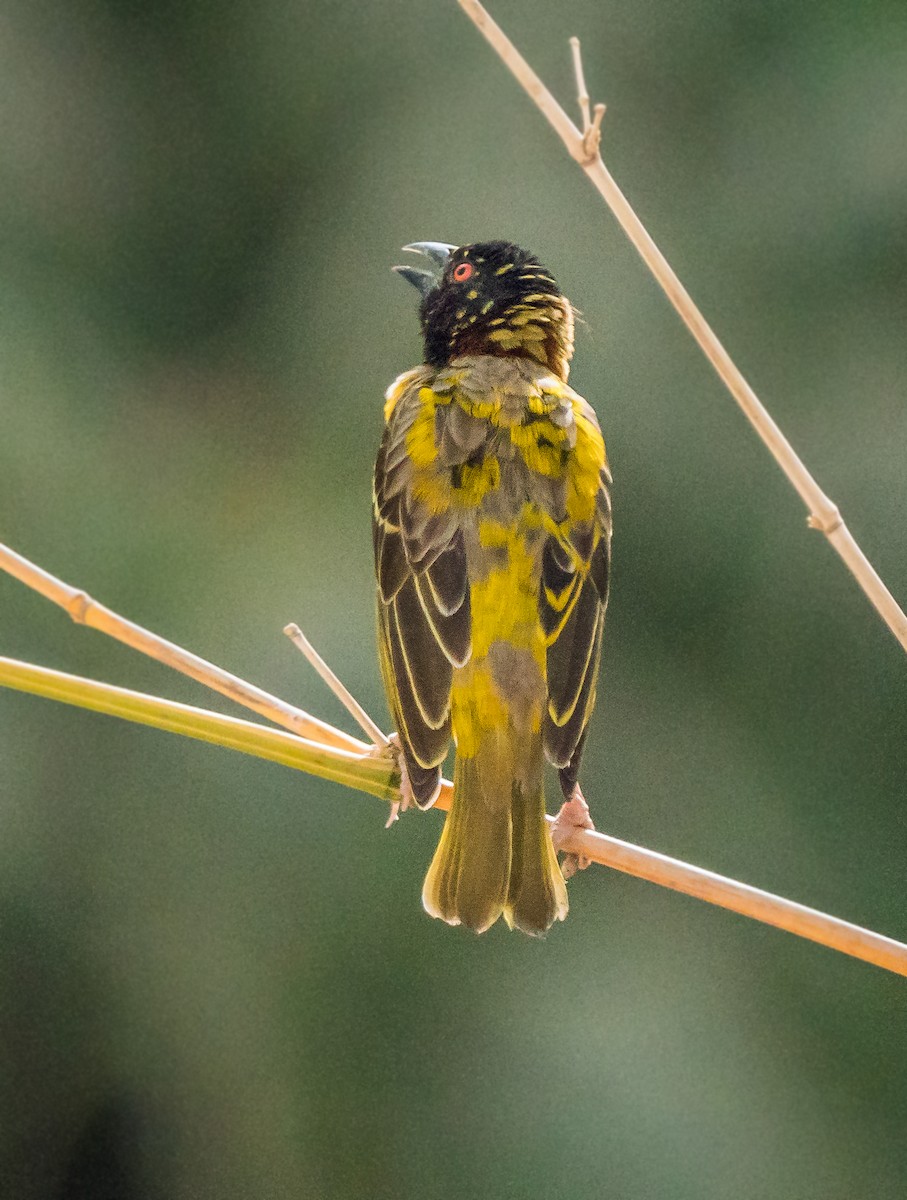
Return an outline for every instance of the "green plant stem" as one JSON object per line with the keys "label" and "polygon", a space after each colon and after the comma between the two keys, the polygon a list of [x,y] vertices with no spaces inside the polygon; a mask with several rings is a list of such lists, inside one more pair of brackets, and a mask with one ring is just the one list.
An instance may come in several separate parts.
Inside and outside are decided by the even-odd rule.
{"label": "green plant stem", "polygon": [[[0,686],[5,686],[248,753],[369,793],[389,803],[400,799],[399,774],[382,754],[357,754],[331,746],[321,745],[282,731],[7,658],[0,658]],[[895,940],[714,873],[592,830],[577,830],[561,842],[561,848],[601,864],[721,906],[902,975],[907,975],[907,947]],[[451,784],[445,780],[436,807],[449,808],[452,794]]]}
{"label": "green plant stem", "polygon": [[386,758],[355,754],[336,747],[321,745],[298,736],[241,719],[230,717],[42,667],[0,657],[0,685],[182,735],[270,760],[368,793],[388,802],[399,798],[399,776]]}

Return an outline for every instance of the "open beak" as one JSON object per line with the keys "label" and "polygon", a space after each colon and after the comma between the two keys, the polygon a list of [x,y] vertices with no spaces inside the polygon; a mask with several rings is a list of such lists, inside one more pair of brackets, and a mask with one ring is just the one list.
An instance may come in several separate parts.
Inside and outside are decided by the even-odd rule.
{"label": "open beak", "polygon": [[423,298],[437,285],[450,255],[457,247],[449,244],[425,241],[408,244],[402,248],[404,251],[422,254],[432,260],[437,269],[433,272],[406,266],[394,266],[392,269],[417,288]]}

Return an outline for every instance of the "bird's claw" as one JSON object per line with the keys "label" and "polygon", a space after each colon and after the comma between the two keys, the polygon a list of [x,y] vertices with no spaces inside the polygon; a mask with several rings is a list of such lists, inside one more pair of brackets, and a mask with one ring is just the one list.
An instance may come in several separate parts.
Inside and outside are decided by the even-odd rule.
{"label": "bird's claw", "polygon": [[406,811],[415,805],[414,797],[409,779],[404,757],[401,751],[399,736],[396,732],[389,736],[387,747],[382,747],[382,752],[389,753],[400,777],[400,799],[392,802],[390,814],[385,825],[386,830],[391,828],[399,818],[400,813]]}
{"label": "bird's claw", "polygon": [[[563,804],[552,826],[552,837],[556,850],[560,851],[565,843],[578,830],[594,830],[595,828],[588,806],[577,783],[570,799]],[[591,861],[588,857],[565,851],[561,866],[562,873],[565,879],[572,877],[577,871],[586,869]]]}

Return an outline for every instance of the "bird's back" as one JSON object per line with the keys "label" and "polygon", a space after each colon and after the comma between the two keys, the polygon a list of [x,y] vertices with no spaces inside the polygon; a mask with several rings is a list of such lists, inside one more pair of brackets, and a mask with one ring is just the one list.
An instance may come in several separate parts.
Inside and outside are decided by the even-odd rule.
{"label": "bird's back", "polygon": [[604,445],[593,411],[566,383],[573,346],[573,310],[550,274],[532,255],[511,243],[490,241],[457,248],[438,242],[411,245],[440,268],[438,273],[396,267],[420,292],[425,364],[401,377],[388,392],[385,431],[375,468],[375,546],[381,667],[401,747],[402,790],[423,807],[434,802],[451,736],[457,745],[452,806],[423,891],[424,906],[434,916],[481,931],[501,917],[523,930],[539,935],[568,910],[565,884],[546,825],[543,780],[545,757],[558,769],[568,808],[578,799],[577,774],[594,697],[608,584],[610,509]]}

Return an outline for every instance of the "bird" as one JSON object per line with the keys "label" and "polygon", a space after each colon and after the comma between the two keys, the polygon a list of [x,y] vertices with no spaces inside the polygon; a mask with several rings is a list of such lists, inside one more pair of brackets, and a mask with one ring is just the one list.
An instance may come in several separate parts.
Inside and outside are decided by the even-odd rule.
{"label": "bird", "polygon": [[556,767],[564,800],[557,824],[592,826],[577,777],[595,698],[610,574],[611,534],[611,477],[599,423],[591,406],[567,384],[574,343],[574,310],[547,269],[532,254],[509,241],[457,245],[418,241],[403,248],[426,257],[430,270],[401,265],[393,268],[419,291],[424,362],[400,375],[385,393],[384,428],[374,472],[373,515],[379,662],[394,726],[404,803],[429,808],[438,796],[442,769],[452,737],[456,753],[451,807],[422,890],[423,907],[435,918],[482,933],[502,917],[509,926],[539,937],[568,913],[567,885],[546,820],[544,762]]}

